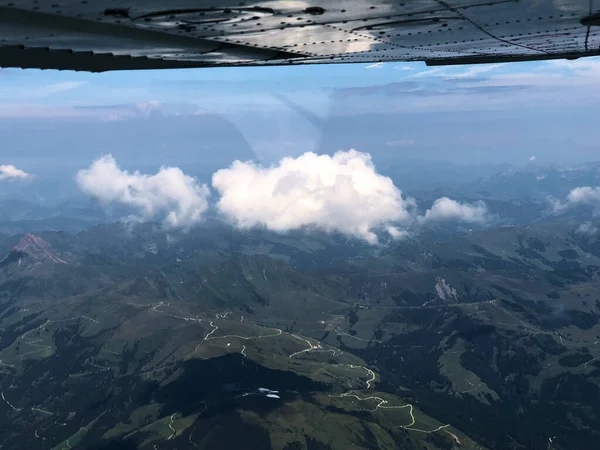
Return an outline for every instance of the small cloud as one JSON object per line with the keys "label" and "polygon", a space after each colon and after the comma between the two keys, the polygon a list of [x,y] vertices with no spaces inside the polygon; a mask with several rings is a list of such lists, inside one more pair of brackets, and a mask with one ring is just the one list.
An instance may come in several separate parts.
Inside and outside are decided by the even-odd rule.
{"label": "small cloud", "polygon": [[590,221],[582,223],[575,231],[578,234],[582,235],[591,236],[598,234],[598,227],[589,222]]}
{"label": "small cloud", "polygon": [[479,78],[480,75],[493,71],[505,65],[500,63],[498,64],[487,64],[471,66],[455,67],[450,66],[442,67],[436,67],[410,75],[410,78],[414,78],[431,77],[440,78],[448,80],[473,80]]}
{"label": "small cloud", "polygon": [[389,177],[378,174],[368,153],[351,150],[338,152],[331,156],[308,152],[296,158],[285,157],[275,166],[263,167],[252,162],[235,161],[229,168],[220,170],[213,175],[212,185],[221,195],[218,205],[219,211],[241,228],[264,226],[271,230],[281,232],[308,227],[314,227],[327,231],[335,231],[362,239],[372,244],[378,243],[374,229],[384,228],[393,237],[400,237],[403,233],[394,225],[412,219],[409,211],[415,204],[413,199],[405,198]]}
{"label": "small cloud", "polygon": [[536,156],[530,156],[529,160],[531,161],[535,161],[536,160]]}
{"label": "small cloud", "polygon": [[424,215],[419,217],[420,223],[435,221],[447,221],[452,220],[471,223],[482,223],[488,221],[488,211],[487,206],[484,202],[480,201],[473,203],[460,203],[445,196],[434,201],[432,207],[426,211]]}
{"label": "small cloud", "polygon": [[418,72],[408,76],[407,78],[418,78],[434,76],[439,76],[440,74],[444,74],[448,69],[444,67],[436,67],[434,68]]}
{"label": "small cloud", "polygon": [[454,79],[470,79],[475,78],[479,75],[490,72],[504,66],[501,62],[497,64],[488,64],[465,67],[462,72],[453,74],[447,76],[447,78]]}
{"label": "small cloud", "polygon": [[394,68],[395,70],[406,71],[411,71],[416,70],[412,67],[407,65],[402,65],[400,66],[395,66]]}
{"label": "small cloud", "polygon": [[136,109],[139,114],[143,115],[148,116],[154,112],[160,110],[161,106],[161,102],[154,100],[151,101],[139,102],[135,104]]}
{"label": "small cloud", "polygon": [[383,62],[377,62],[379,63],[372,64],[365,67],[365,69],[369,69],[380,68],[383,66]]}
{"label": "small cloud", "polygon": [[36,90],[32,91],[41,96],[49,95],[57,93],[64,92],[76,89],[83,86],[87,84],[87,81],[68,81],[64,82],[56,83],[44,86]]}
{"label": "small cloud", "polygon": [[409,146],[414,145],[414,140],[410,139],[402,139],[404,140],[398,140],[388,141],[384,144],[390,147]]}
{"label": "small cloud", "polygon": [[152,220],[162,220],[165,225],[170,228],[188,228],[200,222],[203,214],[208,207],[209,190],[207,186],[199,184],[196,179],[184,174],[178,167],[161,167],[157,173],[152,175],[144,174],[137,171],[131,173],[125,170],[120,169],[115,159],[109,154],[93,162],[89,169],[77,171],[76,181],[81,190],[89,196],[95,198],[105,205],[114,203],[128,206],[136,210],[139,214],[132,219],[142,222]]}
{"label": "small cloud", "polygon": [[549,214],[558,214],[562,213],[567,210],[569,206],[567,202],[563,202],[560,200],[556,198],[549,196],[547,200],[550,206]]}
{"label": "small cloud", "polygon": [[5,180],[12,180],[23,179],[31,177],[29,173],[17,168],[13,165],[0,165],[0,181]]}
{"label": "small cloud", "polygon": [[406,230],[400,229],[398,227],[392,226],[391,225],[386,227],[386,230],[390,236],[394,239],[398,240],[407,238],[410,234],[410,232]]}

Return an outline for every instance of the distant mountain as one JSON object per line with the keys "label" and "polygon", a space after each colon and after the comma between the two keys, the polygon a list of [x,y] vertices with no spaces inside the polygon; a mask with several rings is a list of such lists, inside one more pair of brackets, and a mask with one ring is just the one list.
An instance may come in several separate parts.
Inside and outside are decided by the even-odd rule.
{"label": "distant mountain", "polygon": [[[574,208],[558,216],[552,212],[552,200],[556,199],[564,201],[569,192],[576,187],[600,185],[600,161],[583,165],[569,166],[545,166],[533,163],[524,166],[508,168],[491,175],[479,177],[475,180],[443,185],[411,192],[421,207],[425,208],[444,195],[460,202],[484,201],[488,207],[490,214],[493,219],[492,223],[484,223],[485,227],[512,226],[525,226],[545,222],[559,221],[572,224],[593,220],[593,211],[590,207]],[[433,234],[429,232],[432,226],[428,226],[425,232],[432,238],[435,234],[456,235],[455,223],[439,224]],[[476,229],[475,225],[468,228]]]}
{"label": "distant mountain", "polygon": [[[97,203],[86,198],[82,195],[75,195],[66,201],[52,203],[43,199],[37,199],[32,191],[19,194],[13,193],[12,196],[6,193],[0,196],[0,232],[8,234],[20,234],[25,232],[56,231],[60,230],[74,232],[85,230],[98,223],[117,220],[117,218],[125,216],[128,211],[124,211],[120,208],[114,208],[115,219]],[[52,191],[48,188],[48,195],[52,196]]]}
{"label": "distant mountain", "polygon": [[543,200],[550,196],[562,198],[575,187],[600,185],[600,161],[581,165],[571,166],[545,166],[534,164],[509,169],[490,176],[484,177],[463,186],[464,190],[483,197],[489,197],[501,199],[524,200],[532,199]]}

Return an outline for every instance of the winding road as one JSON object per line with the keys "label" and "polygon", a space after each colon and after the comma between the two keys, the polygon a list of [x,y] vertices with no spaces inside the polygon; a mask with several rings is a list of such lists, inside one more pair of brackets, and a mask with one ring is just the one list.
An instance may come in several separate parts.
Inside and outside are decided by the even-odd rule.
{"label": "winding road", "polygon": [[172,425],[174,422],[174,418],[178,413],[177,411],[170,416],[170,422],[168,425],[172,432],[172,434],[166,439],[169,440],[170,440],[175,436],[176,432]]}
{"label": "winding road", "polygon": [[[416,420],[413,411],[413,405],[408,403],[406,405],[396,406],[387,405],[388,401],[377,396],[361,397],[351,391],[350,392],[334,395],[330,395],[330,397],[345,398],[349,397],[354,398],[360,401],[368,401],[373,400],[378,402],[374,409],[369,409],[365,411],[374,412],[380,409],[404,409],[408,408],[411,419],[410,423],[406,425],[400,425],[401,428],[409,430],[429,434],[450,427],[450,424],[443,425],[431,430],[424,430],[412,427],[416,422]],[[451,434],[456,440],[458,439],[452,432]]]}

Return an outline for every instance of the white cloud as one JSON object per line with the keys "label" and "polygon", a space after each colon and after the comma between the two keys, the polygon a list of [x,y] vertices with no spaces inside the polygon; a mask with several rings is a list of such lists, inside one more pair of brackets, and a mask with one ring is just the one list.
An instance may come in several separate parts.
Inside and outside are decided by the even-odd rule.
{"label": "white cloud", "polygon": [[547,199],[550,205],[550,209],[549,213],[552,214],[559,214],[565,211],[569,206],[568,202],[563,202],[560,200],[551,196],[547,197]]}
{"label": "white cloud", "polygon": [[155,111],[160,110],[161,106],[162,106],[160,102],[156,100],[150,100],[152,101],[141,102],[137,102],[135,105],[137,113],[146,116],[148,116]]}
{"label": "white cloud", "polygon": [[138,214],[134,219],[139,221],[162,220],[166,226],[173,228],[187,228],[199,222],[208,206],[207,200],[210,194],[207,186],[199,184],[196,179],[184,174],[178,167],[162,167],[156,174],[150,175],[136,171],[132,173],[121,169],[114,158],[109,154],[93,162],[89,169],[77,171],[76,181],[83,192],[105,204],[115,203],[129,206],[137,210]]}
{"label": "white cloud", "polygon": [[600,75],[600,59],[596,58],[583,58],[576,60],[552,60],[547,62],[544,71],[562,71],[567,74],[572,76],[579,82],[590,83],[597,79],[598,75]]}
{"label": "white cloud", "polygon": [[416,69],[412,67],[407,65],[401,65],[399,66],[395,66],[394,68],[395,70],[406,71],[412,71]]}
{"label": "white cloud", "polygon": [[590,236],[595,235],[598,233],[598,227],[593,225],[591,222],[584,222],[576,229],[576,233]]}
{"label": "white cloud", "polygon": [[414,200],[403,197],[401,191],[395,187],[391,179],[377,173],[369,154],[352,150],[337,152],[333,157],[308,152],[296,158],[285,157],[275,166],[263,167],[250,162],[235,161],[229,168],[220,170],[213,175],[212,185],[222,195],[217,205],[221,213],[242,228],[247,228],[261,225],[275,231],[286,231],[312,226],[328,231],[336,231],[363,239],[371,243],[378,242],[374,230],[381,227],[386,228],[390,235],[399,237],[404,233],[390,224],[407,222],[412,219],[409,209],[414,206]]}
{"label": "white cloud", "polygon": [[579,205],[584,205],[591,206],[594,210],[596,212],[600,211],[600,186],[592,187],[586,186],[584,187],[578,187],[571,190],[564,201],[559,201],[561,200],[552,197],[548,199],[551,205],[551,213],[562,213],[572,207]]}
{"label": "white cloud", "polygon": [[85,81],[65,81],[44,86],[40,88],[36,91],[34,91],[37,95],[42,96],[50,95],[52,94],[69,91],[83,86],[88,83]]}
{"label": "white cloud", "polygon": [[22,179],[31,177],[31,175],[24,171],[15,167],[14,165],[0,165],[0,180],[9,180]]}
{"label": "white cloud", "polygon": [[433,77],[447,79],[464,79],[464,80],[477,78],[479,75],[493,71],[505,65],[498,62],[498,64],[485,64],[470,66],[454,66],[436,67],[410,75],[408,78],[414,78]]}
{"label": "white cloud", "polygon": [[490,72],[505,65],[501,63],[496,64],[488,64],[464,67],[463,71],[459,73],[448,75],[448,78],[453,79],[465,79],[474,78],[478,75],[485,73]]}
{"label": "white cloud", "polygon": [[[156,100],[152,100],[148,101],[144,101],[128,104],[122,104],[105,107],[101,106],[97,108],[93,107],[89,108],[99,113],[100,120],[111,122],[125,120],[129,120],[137,118],[146,118],[151,116],[156,113],[164,115],[189,115],[188,110],[184,113],[170,111],[174,108],[170,105],[166,105]],[[174,111],[177,111],[176,106]]]}
{"label": "white cloud", "polygon": [[[572,94],[576,87],[593,85],[596,86],[598,77],[600,74],[600,59],[596,58],[584,58],[577,60],[553,60],[535,64],[529,63],[511,63],[510,68],[516,68],[520,67],[523,70],[517,70],[510,73],[504,73],[496,74],[481,81],[480,86],[515,86],[552,87],[561,86],[569,89],[568,92]],[[589,96],[589,90],[586,90]],[[591,98],[595,101],[595,97]]]}
{"label": "white cloud", "polygon": [[536,156],[530,156],[529,160],[531,161],[535,161],[536,160]]}
{"label": "white cloud", "polygon": [[386,230],[390,236],[394,239],[403,239],[409,236],[410,232],[406,230],[400,229],[397,227],[390,225],[386,227]]}
{"label": "white cloud", "polygon": [[432,207],[426,211],[424,215],[419,217],[419,222],[440,221],[449,221],[451,220],[474,223],[481,223],[488,220],[488,210],[486,204],[481,201],[473,203],[460,203],[445,196],[434,201]]}
{"label": "white cloud", "polygon": [[366,66],[365,69],[369,69],[380,68],[384,65],[383,64],[382,62],[377,62],[379,63],[376,63]]}
{"label": "white cloud", "polygon": [[21,99],[45,98],[54,94],[65,92],[73,90],[88,84],[86,81],[65,81],[51,84],[33,86],[2,88],[0,88],[0,97],[4,98]]}
{"label": "white cloud", "polygon": [[423,71],[412,74],[405,78],[418,78],[434,76],[440,76],[441,74],[445,74],[448,69],[445,67],[433,67],[435,68],[425,70]]}
{"label": "white cloud", "polygon": [[399,140],[396,140],[384,142],[386,146],[394,147],[401,146],[410,146],[414,144],[414,140],[412,139],[403,139]]}
{"label": "white cloud", "polygon": [[578,187],[570,191],[567,197],[567,202],[571,204],[583,204],[600,205],[600,187],[591,187]]}

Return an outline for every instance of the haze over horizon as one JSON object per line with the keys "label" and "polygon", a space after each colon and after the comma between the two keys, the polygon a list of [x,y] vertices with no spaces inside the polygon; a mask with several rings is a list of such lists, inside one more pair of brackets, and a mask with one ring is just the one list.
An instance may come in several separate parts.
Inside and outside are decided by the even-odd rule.
{"label": "haze over horizon", "polygon": [[364,65],[180,70],[118,72],[101,74],[9,69],[0,70],[0,137],[3,143],[0,164],[12,164],[28,172],[83,168],[105,153],[113,154],[123,166],[131,170],[170,166],[210,167],[212,171],[227,167],[235,160],[274,163],[286,156],[298,156],[308,151],[331,155],[339,150],[354,149],[371,154],[382,171],[385,165],[415,160],[459,164],[527,164],[533,154],[538,164],[575,163],[596,160],[594,111],[600,92],[595,81],[600,69],[600,58],[576,60],[429,68],[420,63],[387,63],[370,68]]}

